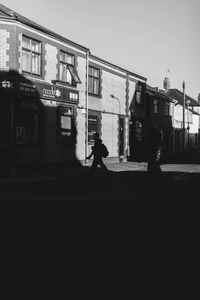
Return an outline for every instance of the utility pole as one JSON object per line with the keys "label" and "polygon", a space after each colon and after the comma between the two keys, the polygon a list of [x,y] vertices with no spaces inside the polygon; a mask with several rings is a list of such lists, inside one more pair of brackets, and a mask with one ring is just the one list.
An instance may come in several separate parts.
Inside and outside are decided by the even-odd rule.
{"label": "utility pole", "polygon": [[183,81],[183,153],[185,149],[185,81]]}

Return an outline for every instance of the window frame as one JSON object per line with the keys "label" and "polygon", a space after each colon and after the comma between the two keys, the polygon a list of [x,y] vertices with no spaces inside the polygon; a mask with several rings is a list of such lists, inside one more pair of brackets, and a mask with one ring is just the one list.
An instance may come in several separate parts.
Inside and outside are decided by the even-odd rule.
{"label": "window frame", "polygon": [[[100,69],[98,69],[98,68],[91,65],[90,65],[88,69],[88,93],[91,95],[98,97],[100,97],[100,84],[101,76]],[[94,76],[96,75],[90,73],[91,70],[97,71],[98,72],[98,76]],[[99,91],[95,92],[96,87],[95,89],[95,83],[98,83],[98,90]],[[91,91],[90,89],[91,86]]]}
{"label": "window frame", "polygon": [[[59,105],[57,108],[57,144],[62,145],[71,145],[75,144],[76,140],[76,132],[74,116],[74,107],[70,105],[65,106],[63,105]],[[70,118],[71,128],[69,129],[62,127],[62,117]]]}
{"label": "window frame", "polygon": [[144,125],[142,121],[143,120],[136,119],[134,124],[135,136],[135,140],[138,142],[142,142],[143,140],[143,135]]}
{"label": "window frame", "polygon": [[157,99],[153,99],[153,113],[156,114],[158,113],[159,105],[159,100]]}
{"label": "window frame", "polygon": [[142,99],[142,85],[141,84],[137,84],[136,91],[135,99],[137,104],[140,105],[142,105],[143,104]]}
{"label": "window frame", "polygon": [[[75,67],[75,55],[61,49],[60,48],[59,57],[59,80],[55,80],[57,81],[66,84],[66,85],[75,86],[78,84],[76,83],[81,83],[81,81],[77,71]],[[67,62],[67,58],[66,60],[62,60],[61,58],[61,54],[63,54],[65,58],[66,57],[68,56],[71,57],[73,62],[71,63]],[[64,69],[65,67],[65,72],[64,76],[61,73],[61,67],[62,65]],[[69,81],[67,81],[67,77],[69,76],[70,73],[71,80]],[[64,78],[63,77],[66,77],[66,79]]]}
{"label": "window frame", "polygon": [[[37,76],[41,76],[42,74],[42,66],[41,68],[42,62],[42,42],[36,39],[23,34],[22,37],[22,72],[25,73]],[[30,54],[30,71],[25,70],[24,68],[24,64],[23,61],[24,57],[23,53],[25,52]],[[33,70],[33,55],[39,56],[38,57],[38,62],[39,64],[38,69],[38,73],[35,73]],[[32,43],[33,41],[38,43],[39,50],[37,51],[31,49]],[[23,38],[28,39],[30,43],[30,49],[24,46],[23,43]]]}
{"label": "window frame", "polygon": [[170,103],[166,101],[165,100],[164,107],[164,116],[170,116]]}
{"label": "window frame", "polygon": [[[99,132],[100,124],[100,119],[98,114],[94,114],[89,112],[88,115],[88,145],[94,145],[93,133],[95,132]],[[91,130],[91,134],[90,131],[90,119],[96,119],[96,128],[95,130]]]}

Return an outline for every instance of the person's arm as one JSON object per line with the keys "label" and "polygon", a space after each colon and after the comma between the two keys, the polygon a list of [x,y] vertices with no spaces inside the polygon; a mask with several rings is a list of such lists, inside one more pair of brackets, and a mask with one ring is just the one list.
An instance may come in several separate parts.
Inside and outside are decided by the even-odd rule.
{"label": "person's arm", "polygon": [[93,147],[92,146],[92,151],[89,156],[86,157],[86,159],[90,159],[94,154],[93,149],[95,148]]}

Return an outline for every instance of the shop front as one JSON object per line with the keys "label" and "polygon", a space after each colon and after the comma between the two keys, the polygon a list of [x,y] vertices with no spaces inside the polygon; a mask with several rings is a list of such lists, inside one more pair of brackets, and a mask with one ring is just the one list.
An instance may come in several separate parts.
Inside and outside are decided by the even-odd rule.
{"label": "shop front", "polygon": [[79,96],[78,91],[46,83],[31,81],[17,73],[16,76],[9,76],[9,74],[4,74],[0,79],[0,91],[1,107],[0,118],[1,160],[3,161],[4,169],[10,171],[18,166],[23,165],[68,161],[75,159],[76,131],[76,113]]}

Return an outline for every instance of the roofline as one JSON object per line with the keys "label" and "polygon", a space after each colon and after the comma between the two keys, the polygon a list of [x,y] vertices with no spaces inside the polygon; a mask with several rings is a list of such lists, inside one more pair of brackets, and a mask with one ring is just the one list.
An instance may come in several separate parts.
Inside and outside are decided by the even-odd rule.
{"label": "roofline", "polygon": [[128,71],[128,74],[132,76],[137,77],[145,81],[147,81],[147,78],[144,77],[140,75],[130,71],[126,69],[115,64],[101,58],[96,56],[91,53],[90,53],[89,57],[93,59],[98,60],[98,61],[113,67],[119,70],[127,73]]}
{"label": "roofline", "polygon": [[[200,103],[198,101],[191,97],[186,94],[185,93],[185,97],[189,99],[187,100],[189,100],[195,105],[189,105],[192,106],[200,106]],[[168,89],[172,91],[173,91],[173,90],[178,92],[179,93],[183,95],[183,92],[175,88],[171,89]],[[180,103],[178,103],[182,105],[184,104]],[[178,100],[180,99],[175,99]]]}
{"label": "roofline", "polygon": [[0,3],[0,8],[2,7],[4,12],[9,15],[9,17],[5,16],[1,16],[0,18],[8,21],[8,20],[22,23],[23,24],[27,25],[32,28],[33,28],[60,40],[63,42],[70,44],[88,53],[89,53],[90,57],[99,61],[103,62],[103,63],[118,69],[127,73],[132,76],[136,77],[144,81],[147,81],[147,77],[146,79],[145,77],[130,71],[98,57],[90,53],[90,49],[86,47],[72,41],[42,26],[12,10],[5,6],[1,4]]}
{"label": "roofline", "polygon": [[158,96],[163,99],[167,100],[171,102],[175,102],[175,101],[172,97],[168,95],[163,92],[160,92],[154,88],[149,85],[146,85],[146,89],[147,93],[148,91],[154,94],[156,95],[154,96]]}
{"label": "roofline", "polygon": [[8,21],[13,21],[21,23],[29,26],[30,27],[40,31],[44,33],[60,40],[78,48],[83,51],[88,52],[90,51],[89,48],[88,48],[70,40],[58,34],[53,31],[46,28],[25,17],[1,4],[0,5],[0,9],[2,6],[5,11],[4,12],[10,16],[0,16],[0,19]]}

